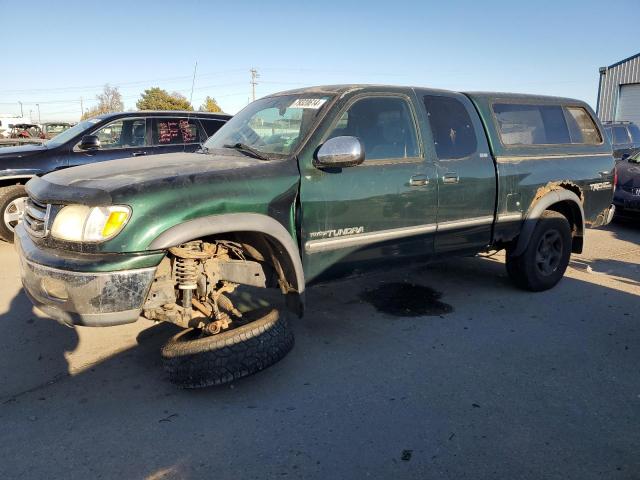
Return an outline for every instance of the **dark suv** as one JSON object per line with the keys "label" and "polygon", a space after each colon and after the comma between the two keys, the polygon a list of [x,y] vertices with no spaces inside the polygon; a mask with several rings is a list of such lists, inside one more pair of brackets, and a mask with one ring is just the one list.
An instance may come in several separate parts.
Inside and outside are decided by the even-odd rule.
{"label": "dark suv", "polygon": [[193,152],[231,117],[225,114],[181,111],[137,111],[104,114],[81,122],[41,145],[28,145],[16,147],[7,147],[0,150],[0,211],[2,215],[0,223],[0,239],[12,242],[14,229],[23,214],[26,195],[24,185],[30,178],[65,168],[103,161],[174,152]]}
{"label": "dark suv", "polygon": [[634,154],[636,150],[640,149],[640,128],[632,122],[624,121],[619,121],[615,122],[603,122],[604,129],[612,145],[616,160],[624,160]]}

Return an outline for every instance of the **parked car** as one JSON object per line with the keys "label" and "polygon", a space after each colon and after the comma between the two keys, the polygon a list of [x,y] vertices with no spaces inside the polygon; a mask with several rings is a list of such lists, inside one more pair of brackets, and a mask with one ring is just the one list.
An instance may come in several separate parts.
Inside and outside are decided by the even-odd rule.
{"label": "parked car", "polygon": [[72,123],[62,122],[47,122],[42,124],[42,128],[43,134],[45,139],[50,139],[59,134],[67,130],[72,127]]}
{"label": "parked car", "polygon": [[625,122],[620,121],[616,122],[603,122],[604,129],[612,146],[616,160],[624,160],[640,149],[640,128],[632,122]]}
{"label": "parked car", "polygon": [[623,160],[617,162],[616,167],[616,174],[617,178],[613,202],[616,208],[616,216],[631,216],[636,217],[640,212],[640,150],[634,154]]}
{"label": "parked car", "polygon": [[20,124],[29,123],[26,118],[22,117],[13,116],[6,114],[0,114],[0,138],[9,138],[10,131],[15,124]]}
{"label": "parked car", "polygon": [[69,167],[115,159],[138,157],[154,154],[178,152],[193,152],[229,119],[230,115],[196,112],[161,111],[138,111],[105,114],[81,122],[42,144],[0,149],[0,210],[2,217],[0,224],[0,240],[12,241],[14,228],[23,215],[26,196],[24,185],[30,178]]}
{"label": "parked car", "polygon": [[[348,273],[497,249],[507,249],[507,273],[517,286],[534,292],[549,289],[562,278],[572,252],[581,253],[587,226],[601,226],[611,221],[614,168],[612,151],[590,106],[578,100],[525,95],[451,92],[421,88],[350,85],[301,89],[272,95],[251,103],[210,138],[199,153],[180,153],[89,165],[57,172],[27,182],[29,198],[24,222],[16,228],[16,246],[20,257],[24,289],[37,307],[59,321],[72,325],[105,326],[135,322],[139,317],[170,322],[185,328],[163,347],[162,357],[171,380],[186,388],[225,383],[263,369],[284,356],[294,345],[286,310],[301,313],[306,286]],[[269,287],[282,294],[283,304],[267,296]]]}
{"label": "parked car", "polygon": [[14,124],[9,133],[9,138],[26,138],[24,139],[33,138],[41,139],[45,138],[42,130],[40,126],[36,124],[20,123],[22,124]]}
{"label": "parked car", "polygon": [[[0,147],[22,146],[29,145],[40,145],[44,143],[45,139],[44,134],[40,126],[36,124],[24,123],[17,124],[12,124],[5,137],[0,138]],[[0,150],[4,152],[8,150]]]}

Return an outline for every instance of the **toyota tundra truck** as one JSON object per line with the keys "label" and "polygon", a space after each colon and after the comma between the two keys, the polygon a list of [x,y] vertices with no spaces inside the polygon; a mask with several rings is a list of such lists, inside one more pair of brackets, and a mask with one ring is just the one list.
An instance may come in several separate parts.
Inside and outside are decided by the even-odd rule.
{"label": "toyota tundra truck", "polygon": [[303,313],[305,288],[353,272],[506,248],[506,269],[515,286],[534,292],[550,289],[561,280],[572,253],[581,253],[588,228],[607,224],[613,215],[614,165],[612,149],[593,110],[582,101],[564,98],[495,93],[462,93],[414,87],[343,85],[306,88],[271,95],[249,104],[204,144],[203,150],[104,162],[62,170],[29,181],[25,187],[29,196],[24,217],[16,229],[16,246],[21,262],[21,277],[26,293],[37,308],[64,324],[103,327],[133,322],[141,318],[176,324],[183,329],[163,346],[161,357],[170,380],[185,388],[222,384],[256,372],[280,360],[294,345],[287,312]]}

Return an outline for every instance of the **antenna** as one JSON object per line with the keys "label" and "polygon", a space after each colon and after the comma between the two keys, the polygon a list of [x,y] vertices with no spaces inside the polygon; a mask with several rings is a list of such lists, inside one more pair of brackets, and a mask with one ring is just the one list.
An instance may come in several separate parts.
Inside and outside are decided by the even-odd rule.
{"label": "antenna", "polygon": [[197,67],[197,62],[196,60],[194,67],[194,69],[192,81],[192,85],[190,97],[190,104],[192,104],[192,102],[194,87],[196,75]]}
{"label": "antenna", "polygon": [[[194,88],[197,69],[197,62],[196,60],[194,67],[191,92],[189,102],[193,110],[193,106],[192,101]],[[187,114],[187,124],[189,124],[190,117],[191,113],[191,111],[190,110]],[[183,146],[183,152],[186,152],[186,142]],[[200,143],[200,147],[202,147],[202,143]],[[189,125],[187,125],[187,128],[189,128]]]}
{"label": "antenna", "polygon": [[255,101],[255,88],[258,83],[257,79],[261,77],[255,68],[251,68],[250,70],[251,78],[250,84],[252,85],[252,101]]}

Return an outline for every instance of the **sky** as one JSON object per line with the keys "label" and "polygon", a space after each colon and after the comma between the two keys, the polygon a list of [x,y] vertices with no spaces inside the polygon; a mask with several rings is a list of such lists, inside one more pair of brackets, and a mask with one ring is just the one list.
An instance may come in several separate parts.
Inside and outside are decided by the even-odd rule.
{"label": "sky", "polygon": [[42,121],[80,119],[81,105],[86,109],[96,104],[95,97],[106,83],[119,87],[127,110],[134,108],[142,90],[155,86],[191,97],[194,68],[197,63],[192,102],[197,109],[207,95],[214,97],[227,113],[236,113],[251,100],[250,68],[258,70],[256,98],[278,91],[312,85],[346,83],[369,83],[422,86],[462,91],[485,90],[557,95],[583,99],[595,108],[599,68],[640,52],[640,0],[592,1],[557,0],[553,1],[369,1],[327,0],[323,2],[285,1],[119,1],[99,2],[73,1],[57,2],[29,1],[29,15],[15,13],[15,1],[0,0],[0,44],[4,46],[0,72],[0,114],[20,114],[20,103],[26,117]]}

